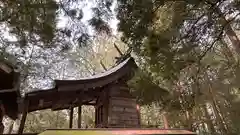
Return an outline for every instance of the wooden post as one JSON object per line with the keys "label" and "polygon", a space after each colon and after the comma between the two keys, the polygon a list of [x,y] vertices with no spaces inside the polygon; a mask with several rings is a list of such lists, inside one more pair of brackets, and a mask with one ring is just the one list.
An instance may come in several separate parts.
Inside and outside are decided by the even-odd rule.
{"label": "wooden post", "polygon": [[5,110],[3,105],[1,101],[0,102],[0,134],[3,134],[4,130],[4,126],[2,122],[3,118],[3,117],[5,114]]}
{"label": "wooden post", "polygon": [[137,103],[136,107],[137,111],[138,123],[138,127],[141,127],[141,116],[140,111],[140,107]]}
{"label": "wooden post", "polygon": [[23,111],[21,120],[18,132],[18,134],[22,134],[23,132],[26,119],[28,111],[29,101],[25,101],[24,104],[24,110]]}
{"label": "wooden post", "polygon": [[121,57],[123,54],[115,43],[114,42],[114,46],[120,55]]}
{"label": "wooden post", "polygon": [[100,63],[104,70],[107,71],[107,69],[105,65],[103,63],[101,59]]}
{"label": "wooden post", "polygon": [[70,114],[69,118],[70,116],[69,124],[69,128],[72,128],[73,122],[73,109],[75,108],[71,107],[70,108],[70,112],[69,116]]}
{"label": "wooden post", "polygon": [[81,115],[82,113],[81,104],[78,108],[78,128],[81,128]]}
{"label": "wooden post", "polygon": [[[0,116],[1,117],[0,120],[0,134],[3,134],[4,130],[4,126],[2,122],[3,118],[3,117]],[[2,115],[1,113],[0,115]]]}
{"label": "wooden post", "polygon": [[98,109],[96,105],[95,105],[94,109],[95,107],[95,128],[97,128],[98,122]]}
{"label": "wooden post", "polygon": [[13,122],[12,120],[9,128],[7,134],[11,134],[13,129],[14,124],[14,120]]}
{"label": "wooden post", "polygon": [[164,128],[165,129],[169,129],[169,126],[168,121],[166,116],[166,112],[164,112],[162,116],[163,116]]}

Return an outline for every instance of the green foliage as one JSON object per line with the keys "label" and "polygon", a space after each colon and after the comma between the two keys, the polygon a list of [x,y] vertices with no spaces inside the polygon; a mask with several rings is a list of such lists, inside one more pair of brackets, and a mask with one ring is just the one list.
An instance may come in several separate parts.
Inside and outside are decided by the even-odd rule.
{"label": "green foliage", "polygon": [[[187,128],[191,130],[213,134],[235,134],[239,132],[237,127],[240,125],[232,118],[240,111],[234,106],[238,94],[231,91],[238,91],[239,85],[235,82],[238,78],[239,56],[233,52],[238,50],[233,51],[225,37],[224,32],[229,37],[234,36],[237,26],[235,25],[240,19],[232,14],[240,12],[236,7],[237,0],[229,1],[201,1],[197,0],[191,1],[188,0],[184,1],[137,1],[132,1],[119,1],[118,9],[119,31],[123,32],[122,40],[130,46],[139,59],[139,63],[142,74],[138,73],[130,83],[140,102],[148,104],[152,102],[157,103],[162,110],[166,111],[170,127]],[[167,96],[158,86],[167,86],[168,92]],[[235,41],[230,41],[234,47],[240,43],[240,39]],[[226,16],[231,16],[233,17],[226,22]],[[163,100],[162,97],[168,97]]]}
{"label": "green foliage", "polygon": [[166,99],[169,94],[169,91],[165,89],[160,87],[158,84],[154,83],[154,82],[153,78],[146,73],[144,73],[140,71],[138,71],[133,79],[129,81],[129,85],[132,89],[132,93],[137,96],[138,101],[139,103],[144,105],[145,104],[151,104],[156,101],[161,102],[162,102]]}
{"label": "green foliage", "polygon": [[33,133],[38,133],[42,132],[47,129],[52,128],[67,128],[68,126],[68,120],[65,113],[61,111],[55,112],[50,111],[52,110],[44,110],[46,111],[42,111],[31,113],[29,114],[27,118],[24,130],[24,132]]}
{"label": "green foliage", "polygon": [[0,0],[1,6],[2,4],[1,9],[2,15],[1,22],[5,23],[9,26],[10,30],[10,33],[16,35],[18,39],[21,46],[26,46],[29,40],[30,42],[32,39],[37,39],[37,37],[40,37],[40,40],[47,44],[47,43],[51,42],[54,37],[55,28],[56,28],[55,22],[56,18],[56,11],[58,8],[57,3],[53,0],[43,0],[45,1],[38,0],[34,1],[30,0],[20,1],[16,0],[12,1],[8,1],[2,0],[1,2]]}
{"label": "green foliage", "polygon": [[120,3],[118,17],[120,19],[119,30],[123,32],[123,41],[128,43],[133,49],[140,57],[144,57],[147,63],[151,65],[151,70],[154,72],[162,72],[164,77],[167,79],[171,79],[176,77],[178,72],[189,64],[193,63],[195,55],[192,55],[192,49],[193,45],[189,44],[189,45],[180,46],[176,41],[180,31],[178,30],[182,27],[184,20],[187,16],[187,6],[185,2],[167,2],[163,7],[162,4],[164,3],[154,3],[151,1],[146,1],[142,2],[136,1],[131,2]]}
{"label": "green foliage", "polygon": [[[171,0],[133,0],[129,1],[123,0],[117,0],[117,17],[120,22],[118,26],[119,32],[122,32],[122,39],[136,55],[140,69],[129,83],[133,94],[137,96],[138,102],[143,105],[142,110],[143,123],[146,125],[154,125],[163,126],[162,115],[164,111],[169,123],[170,128],[184,128],[206,134],[240,134],[239,123],[239,83],[240,73],[239,58],[236,47],[239,40],[235,37],[235,43],[226,39],[236,34],[235,30],[239,29],[239,15],[233,15],[239,13],[239,0],[226,1],[206,0],[187,0],[183,1]],[[54,57],[57,53],[64,54],[59,49],[68,53],[72,46],[81,46],[81,53],[75,56],[77,60],[81,60],[81,66],[89,61],[84,59],[82,55],[89,56],[89,52],[97,48],[96,46],[87,46],[94,35],[90,35],[84,26],[89,25],[99,34],[106,33],[110,35],[109,21],[114,14],[111,8],[113,0],[96,1],[92,9],[93,15],[86,25],[81,22],[84,16],[83,9],[75,6],[85,1],[80,0],[62,0],[57,2],[53,0],[37,0],[33,1],[29,0],[22,1],[16,0],[10,1],[0,0],[0,11],[3,16],[0,18],[1,26],[1,31],[0,58],[13,58],[13,61],[19,61],[20,58],[25,60],[31,70],[27,75],[32,74],[36,77],[43,76],[42,73],[46,71],[46,67],[50,67],[66,57]],[[66,115],[47,112],[44,114],[38,112],[29,116],[27,123],[26,131],[38,132],[50,127],[66,127]],[[58,29],[56,26],[58,20],[57,16],[64,14],[68,21],[67,27]],[[94,126],[93,115],[87,110],[83,116],[84,125]],[[38,48],[31,53],[32,46],[41,46],[44,45],[60,45],[53,50],[44,48],[44,51]],[[17,37],[17,42],[4,39],[5,28]],[[87,69],[92,68],[90,71],[96,72],[96,67],[86,66]],[[99,60],[100,55],[94,55],[95,62]],[[17,52],[15,57],[11,47]],[[28,60],[29,55],[35,59]],[[25,55],[19,55],[22,51]],[[102,59],[106,55],[101,55]],[[51,74],[55,72],[50,70]],[[32,85],[29,83],[26,87]],[[56,63],[54,59],[58,59]],[[59,120],[55,119],[57,116]]]}
{"label": "green foliage", "polygon": [[[80,5],[86,4],[88,2],[77,0],[62,0],[58,1],[52,0],[25,0],[24,2],[17,0],[10,1],[0,0],[1,8],[0,6],[1,19],[0,17],[1,26],[7,29],[1,31],[1,36],[4,40],[3,44],[9,44],[9,42],[21,47],[29,46],[33,44],[43,47],[56,47],[56,45],[61,46],[64,51],[71,49],[74,45],[70,46],[70,41],[74,42],[74,44],[79,44],[80,48],[81,47],[86,44],[90,44],[86,41],[90,41],[93,35],[90,36],[89,31],[87,27],[91,26],[97,32],[105,32],[109,34],[111,33],[111,29],[109,27],[107,22],[111,19],[112,12],[110,8],[113,1],[109,0],[101,1],[97,1],[97,4],[92,8],[93,16],[85,25],[82,21],[84,14]],[[59,21],[64,14],[64,19],[66,19],[68,24],[63,27],[58,27]],[[14,43],[9,41],[13,41],[4,33],[6,33],[13,37]],[[17,42],[14,41],[16,37]],[[61,45],[66,44],[68,45]]]}
{"label": "green foliage", "polygon": [[160,110],[162,109],[156,104],[153,103],[149,105],[142,105],[141,108],[141,123],[143,128],[159,128],[163,127],[163,123],[164,124],[162,120],[162,112]]}
{"label": "green foliage", "polygon": [[[197,62],[203,58],[207,51],[209,51],[215,43],[215,39],[218,40],[222,35],[222,31],[226,24],[221,22],[222,18],[216,10],[216,6],[222,7],[224,2],[219,2],[213,1],[209,3],[208,1],[200,1],[196,0],[197,1],[126,1],[119,1],[118,12],[118,19],[120,20],[119,27],[119,31],[123,32],[123,41],[127,43],[134,51],[140,57],[144,58],[145,62],[150,65],[151,72],[161,72],[161,74],[164,78],[173,80],[178,78],[178,76],[181,70]],[[206,37],[211,38],[214,40],[206,40]]]}

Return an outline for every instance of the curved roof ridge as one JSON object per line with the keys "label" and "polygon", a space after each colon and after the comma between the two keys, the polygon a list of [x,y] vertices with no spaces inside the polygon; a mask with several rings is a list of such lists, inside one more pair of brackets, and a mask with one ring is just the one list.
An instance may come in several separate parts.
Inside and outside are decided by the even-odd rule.
{"label": "curved roof ridge", "polygon": [[54,80],[57,81],[74,81],[87,80],[96,79],[104,77],[109,75],[117,71],[127,64],[129,61],[130,59],[131,61],[132,57],[130,57],[126,59],[117,65],[110,69],[106,71],[92,76],[86,77],[81,78],[76,80]]}

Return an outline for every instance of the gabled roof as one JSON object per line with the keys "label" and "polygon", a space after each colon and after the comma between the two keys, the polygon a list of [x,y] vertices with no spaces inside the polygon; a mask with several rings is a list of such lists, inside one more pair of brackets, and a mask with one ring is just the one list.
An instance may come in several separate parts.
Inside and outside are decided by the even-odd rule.
{"label": "gabled roof", "polygon": [[77,80],[55,80],[56,87],[57,87],[59,91],[64,90],[62,91],[69,90],[67,91],[72,91],[80,89],[84,89],[100,87],[104,86],[119,79],[124,76],[129,75],[133,72],[131,71],[136,69],[134,68],[137,68],[136,63],[135,63],[133,58],[131,57],[129,58],[128,58],[123,61],[116,66],[107,71],[104,72],[90,77],[81,78]]}
{"label": "gabled roof", "polygon": [[51,89],[47,90],[40,90],[27,93],[26,92],[25,99],[30,101],[29,102],[29,111],[34,111],[44,109],[57,109],[56,105],[59,103],[64,103],[64,107],[71,106],[69,105],[76,101],[76,106],[78,102],[80,102],[84,104],[88,104],[92,103],[92,101],[96,99],[96,95],[98,95],[101,91],[105,86],[109,84],[114,83],[120,79],[125,78],[126,81],[132,77],[134,71],[133,70],[137,67],[133,59],[134,58],[127,58],[116,66],[105,72],[100,74],[89,77],[78,79],[80,80],[55,80],[55,87]]}

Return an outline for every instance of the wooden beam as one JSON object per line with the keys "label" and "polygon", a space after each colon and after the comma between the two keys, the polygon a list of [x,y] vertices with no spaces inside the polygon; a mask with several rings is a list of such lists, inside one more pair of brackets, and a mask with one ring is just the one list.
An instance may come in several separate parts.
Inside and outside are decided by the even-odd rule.
{"label": "wooden beam", "polygon": [[104,70],[107,71],[107,69],[105,65],[103,63],[101,59],[100,63]]}
{"label": "wooden beam", "polygon": [[95,106],[97,104],[95,103],[84,103],[84,105],[88,105]]}
{"label": "wooden beam", "polygon": [[73,112],[74,108],[72,107],[70,107],[70,111],[69,116],[70,114],[69,119],[70,117],[69,122],[69,127],[71,130],[73,123]]}
{"label": "wooden beam", "polygon": [[114,42],[114,46],[120,55],[121,57],[123,54],[115,43]]}
{"label": "wooden beam", "polygon": [[27,101],[24,102],[24,108],[21,120],[18,132],[18,134],[22,134],[24,129],[26,119],[28,111],[29,103],[28,99]]}
{"label": "wooden beam", "polygon": [[78,108],[78,128],[81,128],[81,123],[82,121],[81,120],[82,108],[81,109],[82,105],[79,105]]}
{"label": "wooden beam", "polygon": [[1,69],[5,72],[9,74],[10,73],[14,70],[13,69],[4,63],[2,62],[0,62],[0,69]]}
{"label": "wooden beam", "polygon": [[[82,105],[92,105],[93,106],[97,104],[95,103],[89,103],[95,99],[90,99],[92,100],[85,100],[87,101],[83,100],[85,101],[80,100],[77,102],[73,104],[71,103],[65,104],[66,102],[65,103],[63,102],[64,100],[60,102],[56,103],[55,102],[55,107],[54,105],[51,109],[53,110],[51,111],[56,111],[60,110],[69,109],[71,107],[77,107],[81,104]],[[56,106],[57,103],[59,105]]]}

